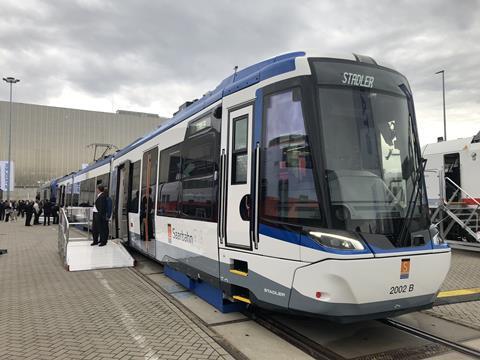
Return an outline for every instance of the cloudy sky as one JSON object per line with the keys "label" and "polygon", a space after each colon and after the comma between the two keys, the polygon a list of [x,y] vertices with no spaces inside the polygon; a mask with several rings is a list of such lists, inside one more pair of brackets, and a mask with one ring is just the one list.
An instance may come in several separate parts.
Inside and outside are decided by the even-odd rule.
{"label": "cloudy sky", "polygon": [[[471,136],[480,130],[480,1],[471,0],[451,1],[432,0],[428,1],[356,1],[210,0],[172,1],[122,0],[53,0],[47,1],[25,0],[0,0],[0,67],[2,76],[15,76],[21,79],[14,92],[14,101],[104,111],[120,109],[158,113],[169,117],[183,101],[199,97],[231,73],[234,66],[244,67],[263,59],[287,52],[301,50],[321,55],[358,53],[369,55],[379,61],[388,63],[408,77],[414,93],[422,143],[431,142],[443,134],[441,76],[433,74],[442,68],[446,71],[448,138]],[[0,99],[8,100],[8,87],[4,82],[0,89]]]}

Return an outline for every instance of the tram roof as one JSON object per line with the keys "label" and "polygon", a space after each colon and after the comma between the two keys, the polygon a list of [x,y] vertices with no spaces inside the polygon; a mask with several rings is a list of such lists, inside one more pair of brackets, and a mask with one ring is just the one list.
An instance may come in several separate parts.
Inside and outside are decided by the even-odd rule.
{"label": "tram roof", "polygon": [[295,70],[295,58],[305,56],[305,52],[298,51],[285,54],[271,58],[250,66],[235,73],[226,78],[213,90],[208,92],[200,99],[195,101],[189,106],[181,110],[159,127],[152,132],[133,142],[113,155],[114,158],[118,158],[170,128],[211,105],[225,96],[229,95],[266,79],[291,71]]}
{"label": "tram roof", "polygon": [[84,173],[92,170],[101,166],[109,163],[113,157],[113,155],[110,155],[106,157],[101,159],[100,159],[75,173],[73,175],[77,176]]}

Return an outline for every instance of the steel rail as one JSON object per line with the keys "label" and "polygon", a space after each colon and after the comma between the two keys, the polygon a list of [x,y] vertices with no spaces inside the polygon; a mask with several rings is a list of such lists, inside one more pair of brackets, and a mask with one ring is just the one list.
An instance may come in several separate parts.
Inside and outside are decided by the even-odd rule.
{"label": "steel rail", "polygon": [[475,349],[458,343],[438,336],[432,334],[411,326],[403,323],[396,320],[390,319],[383,319],[379,321],[385,324],[414,335],[419,337],[436,343],[441,344],[463,354],[477,358],[480,358],[480,350]]}
{"label": "steel rail", "polygon": [[343,360],[345,358],[322,345],[314,341],[290,327],[274,319],[271,314],[258,308],[254,308],[243,312],[246,316],[265,328],[296,347],[302,351],[316,359],[325,360]]}

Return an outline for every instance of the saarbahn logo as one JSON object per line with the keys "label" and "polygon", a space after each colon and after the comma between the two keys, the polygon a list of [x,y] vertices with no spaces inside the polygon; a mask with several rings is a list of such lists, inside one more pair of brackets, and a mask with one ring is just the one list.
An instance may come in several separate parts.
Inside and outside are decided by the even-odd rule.
{"label": "saarbahn logo", "polygon": [[168,224],[168,230],[167,228],[168,238],[168,242],[171,243],[172,241],[172,228],[171,224]]}

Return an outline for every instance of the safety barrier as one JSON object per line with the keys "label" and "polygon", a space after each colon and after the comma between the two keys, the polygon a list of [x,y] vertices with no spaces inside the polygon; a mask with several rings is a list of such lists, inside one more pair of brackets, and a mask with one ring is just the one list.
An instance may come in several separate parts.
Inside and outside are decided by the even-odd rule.
{"label": "safety barrier", "polygon": [[[68,246],[69,241],[90,241],[91,239],[90,235],[91,221],[91,208],[85,207],[70,207],[66,208],[61,208],[59,215],[58,238],[58,248],[59,254],[64,264],[66,265]],[[78,237],[70,237],[70,231],[72,226],[81,226],[86,228],[87,232],[82,232],[78,231]]]}
{"label": "safety barrier", "polygon": [[[444,170],[438,171],[440,199],[438,206],[432,217],[432,222],[438,226],[442,237],[448,239],[448,235],[456,224],[470,236],[469,238],[462,238],[462,241],[452,240],[448,240],[450,246],[470,250],[480,251],[480,203],[472,196],[451,179],[445,175]],[[447,185],[452,191],[447,199]]]}

